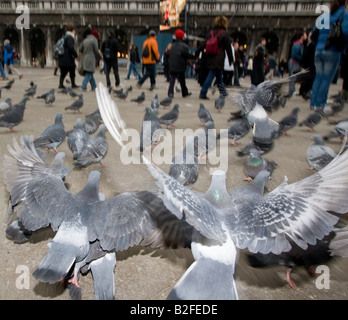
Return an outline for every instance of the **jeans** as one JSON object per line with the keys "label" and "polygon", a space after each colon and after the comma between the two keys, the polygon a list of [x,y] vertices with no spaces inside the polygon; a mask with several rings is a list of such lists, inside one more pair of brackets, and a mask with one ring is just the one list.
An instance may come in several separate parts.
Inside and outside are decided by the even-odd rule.
{"label": "jeans", "polygon": [[216,77],[216,82],[221,95],[226,96],[226,92],[225,88],[223,84],[222,77],[223,71],[221,70],[215,69],[211,69],[213,70],[209,70],[208,74],[203,84],[202,88],[200,92],[200,97],[206,97],[208,89],[210,88],[215,77]]}
{"label": "jeans", "polygon": [[136,67],[136,63],[132,62],[130,62],[128,73],[126,78],[129,79],[132,71],[133,71],[134,76],[140,79],[141,77],[141,76],[137,70]]}
{"label": "jeans", "polygon": [[1,77],[5,79],[6,78],[7,78],[6,74],[5,74],[3,66],[1,60],[0,62],[0,69]]}
{"label": "jeans", "polygon": [[147,78],[150,78],[151,87],[154,87],[156,83],[156,65],[154,64],[146,64],[148,65],[144,65],[146,70],[144,76],[139,80],[138,84],[141,85],[144,83]]}
{"label": "jeans", "polygon": [[96,89],[96,83],[94,77],[94,73],[92,72],[87,72],[86,70],[85,74],[81,87],[81,89],[86,90],[88,82],[90,82],[93,91],[94,90]]}
{"label": "jeans", "polygon": [[317,107],[324,108],[327,100],[329,88],[335,75],[340,61],[341,53],[335,51],[326,50],[322,51],[316,51],[314,60],[316,69],[316,76],[312,88],[312,92],[311,99],[310,103],[311,107]]}

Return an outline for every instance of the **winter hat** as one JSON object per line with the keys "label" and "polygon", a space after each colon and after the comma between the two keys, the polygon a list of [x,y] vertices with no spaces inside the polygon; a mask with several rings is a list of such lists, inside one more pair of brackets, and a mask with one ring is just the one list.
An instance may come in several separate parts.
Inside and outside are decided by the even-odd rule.
{"label": "winter hat", "polygon": [[10,44],[10,40],[6,39],[5,41],[4,39],[4,46],[8,46],[6,45]]}
{"label": "winter hat", "polygon": [[175,32],[175,35],[176,39],[184,39],[185,35],[183,31],[181,29],[177,29]]}
{"label": "winter hat", "polygon": [[154,30],[150,30],[148,35],[151,36],[156,36],[156,32]]}
{"label": "winter hat", "polygon": [[91,32],[91,33],[95,38],[99,39],[99,34],[97,30],[95,29],[94,28]]}

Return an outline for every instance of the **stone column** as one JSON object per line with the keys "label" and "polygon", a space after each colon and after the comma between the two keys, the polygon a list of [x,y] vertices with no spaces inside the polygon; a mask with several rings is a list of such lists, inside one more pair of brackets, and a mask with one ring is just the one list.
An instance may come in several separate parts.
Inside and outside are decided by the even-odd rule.
{"label": "stone column", "polygon": [[46,45],[45,49],[46,59],[46,66],[52,66],[54,65],[53,56],[53,45],[52,38],[51,27],[47,27],[46,34]]}

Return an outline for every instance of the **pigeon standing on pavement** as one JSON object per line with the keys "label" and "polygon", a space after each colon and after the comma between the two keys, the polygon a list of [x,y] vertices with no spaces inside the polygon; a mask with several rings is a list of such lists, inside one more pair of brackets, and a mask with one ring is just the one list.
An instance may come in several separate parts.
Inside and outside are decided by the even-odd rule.
{"label": "pigeon standing on pavement", "polygon": [[[250,125],[249,121],[246,117],[242,117],[244,118],[237,119],[231,124],[227,131],[228,139],[232,139],[232,145],[236,146],[240,143],[236,140],[238,140],[245,136],[245,135],[249,133],[250,129]],[[217,134],[217,139],[221,138],[220,134]]]}
{"label": "pigeon standing on pavement", "polygon": [[169,107],[171,105],[172,101],[172,97],[167,97],[165,98],[160,101],[160,105],[162,105],[165,109],[165,107]]}
{"label": "pigeon standing on pavement", "polygon": [[97,109],[97,110],[90,114],[86,116],[86,118],[82,125],[83,130],[90,134],[94,133],[99,127],[101,122],[101,117],[99,109]]}
{"label": "pigeon standing on pavement", "polygon": [[52,89],[47,95],[45,98],[45,104],[49,104],[51,107],[52,105],[55,100],[55,89]]}
{"label": "pigeon standing on pavement", "polygon": [[290,115],[284,117],[279,123],[279,135],[285,134],[283,135],[288,135],[287,132],[288,131],[296,126],[298,121],[298,117],[299,107],[295,107],[292,111]]}
{"label": "pigeon standing on pavement", "polygon": [[301,122],[299,124],[300,128],[302,126],[306,126],[308,131],[313,131],[314,126],[315,126],[320,123],[321,119],[322,119],[322,115],[318,112],[312,112],[307,118]]}
{"label": "pigeon standing on pavement", "polygon": [[75,114],[75,110],[76,111],[80,112],[80,110],[82,107],[84,103],[83,96],[84,95],[80,94],[78,99],[73,102],[70,106],[66,107],[65,106],[65,110],[72,110]]}
{"label": "pigeon standing on pavement", "polygon": [[39,96],[37,96],[37,99],[45,99],[49,94],[53,92],[54,94],[55,89],[53,89],[49,90],[48,92],[46,92],[43,94]]}
{"label": "pigeon standing on pavement", "polygon": [[163,115],[159,118],[159,122],[166,125],[167,128],[167,130],[169,125],[175,127],[174,122],[178,119],[179,113],[179,105],[177,104],[175,104],[173,108],[168,112]]}
{"label": "pigeon standing on pavement", "polygon": [[333,138],[339,138],[342,140],[347,135],[348,131],[348,118],[347,120],[343,120],[337,123],[334,129],[331,130],[327,135],[322,138],[327,141]]}
{"label": "pigeon standing on pavement", "polygon": [[7,112],[2,116],[0,118],[0,127],[8,127],[13,133],[14,129],[13,128],[18,125],[23,121],[24,113],[26,106],[27,97],[25,97],[21,102],[15,105]]}
{"label": "pigeon standing on pavement", "polygon": [[323,138],[319,135],[313,135],[312,140],[313,140],[313,144],[312,145],[308,147],[306,155],[307,161],[309,163],[310,167],[311,170],[315,170],[319,171],[323,168],[334,159],[336,155],[334,151],[330,147],[325,145],[324,142]]}
{"label": "pigeon standing on pavement", "polygon": [[0,113],[2,114],[7,112],[12,106],[12,100],[11,98],[7,98],[6,100],[0,103]]}
{"label": "pigeon standing on pavement", "polygon": [[35,83],[35,85],[26,90],[26,94],[25,95],[29,97],[33,97],[36,93],[37,86]]}
{"label": "pigeon standing on pavement", "polygon": [[159,99],[158,98],[158,94],[155,94],[155,96],[151,101],[151,108],[156,112],[158,112],[160,105]]}
{"label": "pigeon standing on pavement", "polygon": [[205,123],[209,121],[213,121],[213,119],[209,111],[205,108],[204,104],[200,103],[200,106],[198,112],[198,116],[203,126]]}
{"label": "pigeon standing on pavement", "polygon": [[139,104],[138,105],[142,104],[144,102],[145,98],[145,92],[143,91],[137,98],[133,99],[131,99],[131,102],[135,102]]}
{"label": "pigeon standing on pavement", "polygon": [[62,113],[58,112],[56,115],[54,124],[51,125],[46,128],[34,141],[34,143],[35,147],[48,148],[46,149],[53,148],[56,153],[57,153],[57,147],[62,143],[66,136],[66,133],[63,122],[63,118]]}
{"label": "pigeon standing on pavement", "polygon": [[73,153],[73,159],[76,160],[81,152],[85,144],[86,144],[90,137],[88,133],[83,130],[82,125],[82,121],[79,117],[76,121],[74,128],[68,135],[68,138],[67,143],[69,148]]}
{"label": "pigeon standing on pavement", "polygon": [[215,109],[216,109],[220,112],[222,111],[220,110],[224,107],[225,103],[225,97],[222,95],[220,95],[215,101]]}

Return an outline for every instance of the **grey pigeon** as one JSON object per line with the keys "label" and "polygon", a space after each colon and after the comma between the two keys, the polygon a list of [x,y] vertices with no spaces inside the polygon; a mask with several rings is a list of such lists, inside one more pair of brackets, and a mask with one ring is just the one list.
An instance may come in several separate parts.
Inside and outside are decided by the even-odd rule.
{"label": "grey pigeon", "polygon": [[131,99],[131,102],[137,102],[138,104],[142,104],[144,102],[145,98],[145,92],[143,91],[137,98],[133,99]]}
{"label": "grey pigeon", "polygon": [[48,148],[46,149],[53,148],[56,153],[57,153],[57,147],[62,143],[66,136],[66,133],[62,119],[63,119],[62,113],[58,112],[56,115],[54,123],[46,128],[34,141],[34,143],[35,147]]}
{"label": "grey pigeon", "polygon": [[213,119],[210,113],[201,102],[200,105],[198,112],[198,116],[203,126],[206,122],[210,121],[213,121]]}
{"label": "grey pigeon", "polygon": [[158,96],[156,93],[155,96],[151,101],[151,107],[154,111],[158,112],[160,105],[159,98],[158,100]]}
{"label": "grey pigeon", "polygon": [[53,92],[54,94],[55,90],[56,89],[52,89],[47,92],[39,96],[37,96],[37,99],[44,99],[50,94]]}
{"label": "grey pigeon", "polygon": [[12,86],[15,80],[13,79],[9,81],[6,85],[1,87],[2,88],[7,89],[7,90],[11,89]]}
{"label": "grey pigeon", "polygon": [[82,121],[79,117],[76,121],[74,128],[68,135],[68,138],[67,143],[69,148],[73,153],[73,159],[76,160],[80,154],[83,149],[84,145],[86,144],[90,137],[88,133],[83,130],[82,125]]}
{"label": "grey pigeon", "polygon": [[165,98],[160,101],[160,105],[162,105],[165,109],[165,107],[169,107],[171,105],[172,101],[172,97],[167,97]]}
{"label": "grey pigeon", "polygon": [[[107,256],[105,253],[123,250],[140,243],[143,238],[149,235],[154,226],[153,217],[163,204],[155,194],[146,191],[140,192],[126,192],[107,200],[101,201],[98,189],[100,178],[100,171],[92,171],[89,175],[86,185],[81,191],[74,195],[68,192],[61,178],[53,169],[42,164],[40,159],[36,157],[34,151],[30,152],[22,146],[14,149],[8,148],[11,155],[4,158],[3,168],[5,185],[14,203],[18,205],[18,214],[19,220],[27,230],[32,232],[50,225],[53,230],[57,232],[50,243],[49,251],[33,274],[36,279],[43,282],[56,283],[72,276],[70,283],[78,286],[78,274],[81,268],[87,264],[92,272],[96,289],[96,298],[112,299],[114,294],[112,290],[114,281],[113,277],[114,261],[115,257]],[[99,261],[105,266],[100,269],[97,265],[97,259],[104,256],[110,261]],[[62,160],[64,154],[58,153],[54,161],[58,159]],[[95,247],[96,241],[100,247],[99,254]],[[101,274],[102,270],[107,270],[108,274]],[[105,284],[108,278],[110,283]]]}
{"label": "grey pigeon", "polygon": [[220,112],[222,111],[220,110],[224,107],[225,103],[225,97],[222,95],[220,95],[215,101],[215,105],[214,103],[215,109],[216,109]]}
{"label": "grey pigeon", "polygon": [[[303,249],[316,243],[317,239],[321,239],[331,231],[339,218],[335,215],[330,214],[331,211],[342,214],[348,211],[348,178],[345,174],[348,160],[348,154],[344,153],[338,156],[326,167],[320,171],[302,180],[288,185],[286,180],[279,186],[264,197],[264,187],[270,173],[262,170],[251,184],[239,187],[227,192],[226,187],[226,176],[225,172],[218,170],[213,173],[211,185],[205,194],[196,193],[191,191],[169,176],[156,166],[143,157],[144,161],[155,180],[163,195],[163,203],[177,218],[185,220],[196,229],[192,239],[191,248],[195,261],[185,273],[173,289],[168,298],[179,299],[238,299],[233,277],[237,257],[236,248],[248,248],[251,252],[271,253],[277,254],[291,250],[290,240]],[[336,200],[331,202],[333,196]]]}
{"label": "grey pigeon", "polygon": [[335,233],[334,237],[330,243],[329,247],[330,249],[331,255],[336,256],[336,255],[344,257],[348,257],[348,225],[343,228],[336,228],[334,229]]}
{"label": "grey pigeon", "polygon": [[172,162],[170,166],[168,174],[175,179],[181,183],[186,186],[190,186],[194,184],[197,180],[199,172],[199,168],[197,152],[195,150],[195,143],[194,139],[198,139],[198,137],[190,136],[186,140],[186,144],[184,149],[173,157]]}
{"label": "grey pigeon", "polygon": [[45,104],[49,104],[51,107],[52,105],[55,100],[55,89],[52,89],[45,98]]}
{"label": "grey pigeon", "polygon": [[288,131],[296,126],[298,121],[298,117],[299,107],[295,107],[292,111],[290,115],[286,116],[281,120],[279,122],[279,135],[285,134],[283,135],[288,135],[287,133]]}
{"label": "grey pigeon", "polygon": [[80,110],[82,107],[84,103],[83,96],[84,95],[80,94],[78,99],[73,102],[70,106],[66,107],[65,106],[65,110],[72,110],[73,112],[77,111],[80,112]]}
{"label": "grey pigeon", "polygon": [[96,135],[89,138],[89,140],[85,143],[74,164],[75,167],[85,167],[92,163],[99,163],[103,165],[101,161],[105,156],[107,152],[108,148],[108,144],[105,137],[106,125],[102,124],[99,129]]}
{"label": "grey pigeon", "polygon": [[18,125],[23,121],[24,113],[26,106],[27,97],[24,97],[22,101],[19,103],[15,105],[6,113],[2,116],[0,118],[0,127],[8,127],[13,133],[14,129],[13,128]]}
{"label": "grey pigeon", "polygon": [[163,115],[159,118],[159,122],[166,125],[167,128],[167,130],[169,125],[175,127],[174,122],[178,119],[179,113],[179,105],[177,104],[175,104],[173,108],[168,112]]}
{"label": "grey pigeon", "polygon": [[7,98],[6,100],[0,103],[0,113],[2,113],[2,114],[7,112],[12,106],[12,100],[11,98]]}
{"label": "grey pigeon", "polygon": [[81,95],[77,93],[70,87],[68,87],[68,94],[73,98],[80,96]]}
{"label": "grey pigeon", "polygon": [[33,97],[36,93],[37,85],[35,85],[30,88],[26,90],[26,94],[25,95],[29,97]]}
{"label": "grey pigeon", "polygon": [[63,89],[58,91],[58,93],[65,94],[69,94],[69,93],[72,88],[70,87],[64,87]]}
{"label": "grey pigeon", "polygon": [[[238,140],[245,136],[245,135],[249,133],[250,129],[250,125],[249,120],[245,117],[244,117],[234,121],[231,125],[227,130],[228,138],[232,140],[232,144],[234,145],[238,145],[240,143],[236,140]],[[218,134],[216,139],[221,139],[220,134]]]}
{"label": "grey pigeon", "polygon": [[338,123],[337,124],[334,129],[331,130],[327,135],[322,138],[327,141],[333,138],[338,138],[342,139],[347,135],[348,131],[348,120],[343,120]]}
{"label": "grey pigeon", "polygon": [[217,136],[216,138],[214,127],[214,122],[208,121],[205,125],[204,130],[200,129],[196,131],[198,131],[195,138],[194,143],[195,141],[195,154],[197,154],[199,158],[201,158],[210,151],[214,149],[216,146]]}
{"label": "grey pigeon", "polygon": [[126,91],[119,94],[118,93],[118,98],[125,101],[128,96],[129,89],[126,90]]}
{"label": "grey pigeon", "polygon": [[89,134],[91,134],[95,132],[99,127],[101,122],[101,117],[99,109],[97,109],[97,110],[90,114],[86,116],[86,118],[82,125],[83,129],[84,130]]}
{"label": "grey pigeon", "polygon": [[264,170],[268,171],[270,176],[271,176],[273,172],[277,165],[274,161],[270,161],[262,157],[261,155],[263,152],[258,149],[252,148],[251,147],[250,153],[247,159],[246,158],[243,164],[243,168],[244,172],[247,177],[243,180],[252,181],[260,171]]}
{"label": "grey pigeon", "polygon": [[321,119],[322,119],[322,115],[318,112],[314,112],[310,114],[306,119],[299,123],[299,126],[306,126],[308,131],[313,131],[314,126],[315,126],[320,123]]}
{"label": "grey pigeon", "polygon": [[329,147],[324,144],[324,142],[323,138],[319,135],[313,135],[312,140],[313,140],[313,144],[312,145],[308,147],[306,155],[307,160],[310,166],[311,171],[312,169],[318,170],[317,171],[322,169],[323,168],[334,159],[336,155],[334,151]]}

